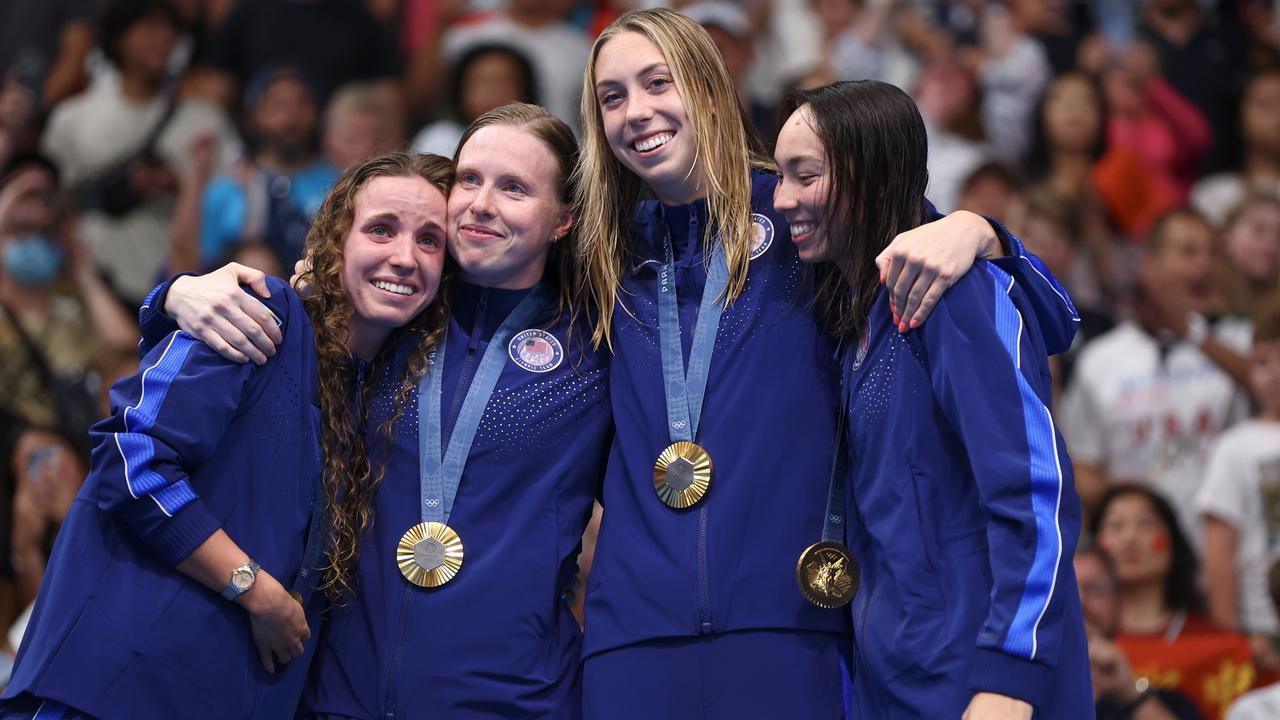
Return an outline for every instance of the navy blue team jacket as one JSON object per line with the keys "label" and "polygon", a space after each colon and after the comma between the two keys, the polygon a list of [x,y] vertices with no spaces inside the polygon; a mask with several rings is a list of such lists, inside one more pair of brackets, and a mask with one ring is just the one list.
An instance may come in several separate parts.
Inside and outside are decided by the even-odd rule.
{"label": "navy blue team jacket", "polygon": [[[376,497],[373,525],[363,538],[353,598],[334,609],[303,704],[306,718],[577,718],[581,713],[579,682],[581,631],[570,610],[580,543],[601,478],[610,433],[607,356],[590,351],[587,331],[579,327],[570,337],[568,320],[551,301],[530,326],[541,330],[542,354],[516,362],[519,348],[504,348],[509,356],[477,430],[448,524],[461,535],[466,555],[457,577],[442,587],[426,589],[409,584],[396,566],[395,551],[402,533],[420,521],[418,415],[416,391],[395,427],[386,475]],[[451,314],[443,370],[443,442],[447,443],[471,380],[494,332],[528,291],[492,289],[457,282],[451,293]],[[410,347],[399,348],[387,373],[374,388],[368,430],[375,433],[389,415]]]}
{"label": "navy blue team jacket", "polygon": [[994,264],[980,261],[945,294],[927,322],[904,336],[894,329],[887,294],[882,290],[869,315],[868,332],[852,353],[848,430],[851,457],[850,546],[862,563],[862,585],[852,604],[856,656],[852,695],[856,718],[959,717],[976,691],[991,691],[1034,703],[1037,719],[1093,717],[1088,658],[1072,558],[1080,528],[1080,507],[1066,450],[1050,415],[1052,392],[1043,331],[1022,284]]}
{"label": "navy blue team jacket", "polygon": [[[663,235],[672,232],[683,347],[687,359],[706,273],[703,234],[707,217],[705,201],[675,208],[650,200],[639,207],[630,233],[634,248],[615,310],[610,392],[616,430],[602,493],[606,511],[591,574],[586,604],[585,656],[649,639],[767,628],[843,632],[848,622],[841,611],[820,609],[804,600],[795,583],[795,565],[800,552],[820,538],[837,430],[839,383],[833,343],[814,320],[806,269],[791,242],[787,221],[771,207],[776,175],[753,173],[752,201],[757,242],[744,292],[724,311],[716,340],[697,439],[714,459],[716,478],[705,499],[691,509],[676,511],[660,502],[653,489],[653,461],[669,443],[657,320],[658,269],[664,258]],[[1074,333],[1076,317],[1048,276],[1022,253],[1019,242],[1005,235],[1011,257],[997,261],[1028,281],[1058,350],[1065,349]]]}
{"label": "navy blue team jacket", "polygon": [[[183,332],[170,333],[146,352],[137,375],[120,381],[111,390],[113,415],[91,429],[94,446],[90,472],[61,529],[5,697],[26,693],[55,700],[104,720],[181,717],[185,720],[291,717],[314,652],[314,635],[303,656],[267,675],[252,641],[247,611],[173,568],[220,527],[288,589],[304,568],[304,546],[319,488],[319,412],[313,401],[317,380],[312,326],[295,292],[274,278],[267,304],[282,322],[283,343],[276,355],[261,367],[226,361]],[[314,634],[318,623],[317,598],[310,599],[308,619]]]}

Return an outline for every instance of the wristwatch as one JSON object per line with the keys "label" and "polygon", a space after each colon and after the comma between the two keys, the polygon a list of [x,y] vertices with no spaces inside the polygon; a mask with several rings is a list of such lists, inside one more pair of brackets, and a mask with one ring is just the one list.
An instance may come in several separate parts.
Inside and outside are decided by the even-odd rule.
{"label": "wristwatch", "polygon": [[228,585],[221,592],[222,597],[229,601],[235,600],[240,595],[252,588],[261,566],[255,561],[250,560],[247,564],[232,570]]}

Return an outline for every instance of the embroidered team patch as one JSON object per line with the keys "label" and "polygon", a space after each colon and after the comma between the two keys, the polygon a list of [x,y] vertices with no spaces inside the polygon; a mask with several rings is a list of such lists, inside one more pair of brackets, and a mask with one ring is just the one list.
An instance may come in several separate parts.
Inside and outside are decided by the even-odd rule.
{"label": "embroidered team patch", "polygon": [[532,372],[544,373],[555,369],[560,365],[564,357],[563,347],[552,334],[540,329],[527,329],[515,335],[509,343],[509,355],[512,361],[521,367]]}
{"label": "embroidered team patch", "polygon": [[753,260],[765,253],[771,245],[775,233],[773,224],[767,216],[759,213],[753,213],[751,217],[752,223],[753,244],[750,259]]}
{"label": "embroidered team patch", "polygon": [[864,361],[869,349],[869,326],[864,326],[856,351],[854,361],[852,366],[852,370],[857,371]]}

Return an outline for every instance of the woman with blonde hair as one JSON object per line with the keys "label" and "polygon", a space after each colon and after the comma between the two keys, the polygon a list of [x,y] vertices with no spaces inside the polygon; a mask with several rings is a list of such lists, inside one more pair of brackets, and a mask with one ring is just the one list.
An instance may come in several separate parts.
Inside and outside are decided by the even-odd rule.
{"label": "woman with blonde hair", "polygon": [[[232,363],[182,331],[146,335],[142,371],[112,388],[114,414],[94,427],[92,469],[62,529],[0,712],[0,718],[292,717],[315,652],[310,637],[324,603],[312,596],[320,579],[332,594],[348,586],[360,532],[368,521],[367,488],[376,486],[386,466],[370,459],[363,434],[366,407],[353,404],[374,377],[389,378],[405,392],[411,391],[443,329],[443,307],[434,301],[443,268],[446,201],[453,168],[445,158],[395,153],[368,161],[344,173],[323,203],[307,242],[313,261],[306,300],[275,278],[260,284],[264,311],[274,318],[284,342],[274,358],[260,366]],[[414,361],[391,375],[385,349],[406,346]],[[164,302],[155,292],[147,304]]]}
{"label": "woman with blonde hair", "polygon": [[[600,35],[588,60],[583,93],[584,147],[578,175],[586,300],[600,310],[591,338],[612,349],[610,394],[616,428],[602,497],[606,513],[587,590],[583,704],[588,717],[842,717],[840,657],[848,624],[844,613],[810,584],[805,595],[795,587],[806,547],[825,537],[824,509],[837,437],[835,345],[813,319],[812,286],[799,258],[817,228],[811,223],[788,224],[773,208],[774,169],[742,115],[727,72],[706,31],[677,12],[654,10],[625,13]],[[948,284],[996,242],[991,224],[963,213],[902,238],[880,260],[895,301],[895,321],[903,331],[917,325]],[[1030,263],[1016,262],[1035,283],[1061,350],[1074,330],[1074,314]],[[925,267],[904,261],[909,255],[942,256]]]}

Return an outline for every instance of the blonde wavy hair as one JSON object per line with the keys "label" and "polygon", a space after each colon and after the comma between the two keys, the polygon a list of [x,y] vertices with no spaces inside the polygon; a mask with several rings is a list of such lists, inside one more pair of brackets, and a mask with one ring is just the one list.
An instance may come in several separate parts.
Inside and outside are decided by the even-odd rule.
{"label": "blonde wavy hair", "polygon": [[396,330],[363,374],[353,378],[351,353],[346,344],[353,305],[341,282],[346,238],[353,224],[356,195],[375,177],[422,177],[447,197],[453,182],[453,162],[440,156],[395,152],[368,160],[345,171],[324,199],[305,242],[312,265],[300,278],[310,289],[303,303],[313,324],[317,353],[322,416],[323,480],[326,510],[331,532],[323,585],[329,598],[336,602],[349,590],[361,538],[373,521],[373,497],[385,474],[385,462],[374,467],[360,430],[365,425],[374,384],[394,349],[405,336],[417,338],[395,399],[392,416],[376,430],[389,452],[393,426],[401,416],[409,398],[427,368],[429,353],[442,338],[448,317],[444,281],[436,299],[406,325]]}
{"label": "blonde wavy hair", "polygon": [[630,252],[629,233],[633,212],[648,190],[641,179],[621,163],[610,149],[595,88],[596,61],[604,44],[623,32],[638,32],[654,44],[665,56],[696,142],[695,165],[704,182],[710,222],[703,240],[709,242],[712,227],[718,228],[731,278],[724,299],[727,306],[745,287],[752,245],[750,169],[775,170],[740,103],[730,76],[712,39],[698,23],[667,8],[626,12],[607,27],[595,41],[584,75],[581,109],[584,137],[577,173],[579,255],[584,274],[579,290],[584,296],[579,306],[597,309],[592,336],[593,346],[611,346],[611,319]]}

